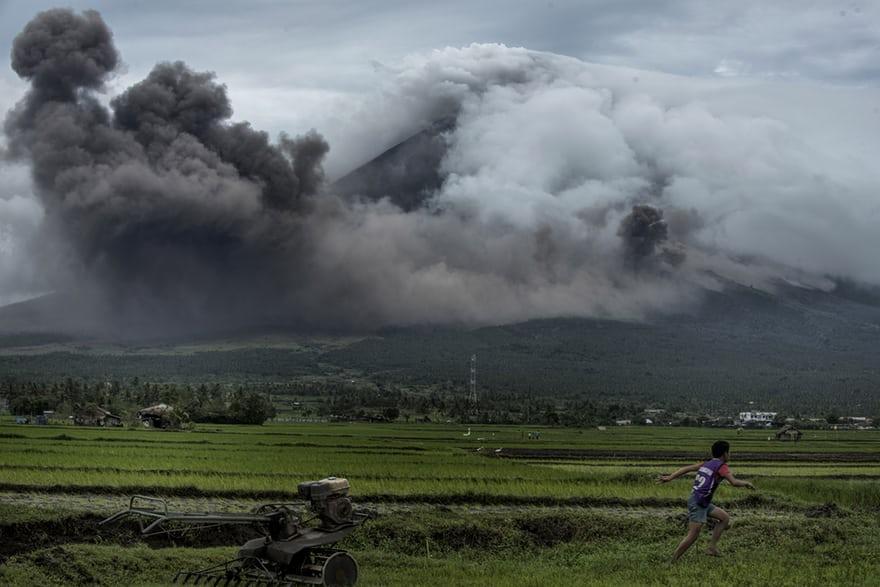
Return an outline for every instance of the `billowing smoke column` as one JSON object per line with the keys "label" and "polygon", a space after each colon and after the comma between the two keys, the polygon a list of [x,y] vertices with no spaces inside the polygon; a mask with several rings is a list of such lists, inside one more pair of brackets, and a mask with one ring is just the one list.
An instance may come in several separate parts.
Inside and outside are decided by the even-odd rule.
{"label": "billowing smoke column", "polygon": [[12,68],[32,85],[24,100],[8,115],[5,126],[12,156],[30,160],[36,190],[46,210],[48,227],[73,247],[84,284],[96,279],[109,316],[131,314],[138,320],[175,322],[182,318],[210,321],[225,316],[231,325],[258,317],[266,296],[279,301],[290,287],[296,268],[291,257],[278,252],[296,246],[297,222],[305,196],[315,193],[322,180],[321,161],[329,145],[315,132],[273,145],[265,133],[253,130],[247,123],[228,124],[232,111],[224,86],[215,83],[213,74],[193,72],[180,62],[158,64],[147,78],[113,100],[110,113],[94,97],[120,62],[110,31],[96,11],[79,14],[58,9],[41,13],[16,37],[12,53]]}
{"label": "billowing smoke column", "polygon": [[[825,157],[772,118],[719,115],[673,88],[658,98],[645,92],[630,73],[592,67],[573,59],[491,44],[448,49],[411,59],[395,77],[380,106],[353,114],[338,160],[365,161],[374,145],[398,146],[334,184],[325,185],[322,165],[330,145],[316,132],[274,140],[243,122],[233,122],[226,90],[210,73],[194,72],[182,63],[163,63],[104,107],[96,98],[120,61],[109,30],[97,13],[53,10],[39,14],[14,41],[12,68],[32,85],[25,98],[6,118],[7,157],[29,164],[43,212],[41,236],[57,262],[53,290],[79,292],[107,327],[153,333],[268,323],[317,327],[360,328],[420,323],[501,323],[555,315],[636,318],[693,304],[705,287],[720,287],[715,275],[761,286],[795,266],[799,284],[827,285],[821,276],[839,268],[842,274],[880,281],[875,259],[849,242],[875,238],[870,215],[851,216],[839,194],[870,204],[876,182],[849,158]],[[816,218],[838,219],[829,231]]]}

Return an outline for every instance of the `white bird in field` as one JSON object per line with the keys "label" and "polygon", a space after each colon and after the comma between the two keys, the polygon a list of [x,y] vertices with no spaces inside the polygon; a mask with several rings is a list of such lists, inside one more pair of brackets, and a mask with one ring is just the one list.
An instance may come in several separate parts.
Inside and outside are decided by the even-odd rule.
{"label": "white bird in field", "polygon": [[499,448],[494,451],[496,454],[502,452],[503,449],[501,448]]}
{"label": "white bird in field", "polygon": [[471,435],[471,429],[469,426],[467,432],[462,435],[465,437],[467,437]]}

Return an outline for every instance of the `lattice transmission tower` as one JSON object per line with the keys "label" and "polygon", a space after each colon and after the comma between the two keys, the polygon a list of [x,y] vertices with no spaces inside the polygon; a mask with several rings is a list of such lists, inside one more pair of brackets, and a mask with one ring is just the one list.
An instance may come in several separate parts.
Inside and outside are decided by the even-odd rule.
{"label": "lattice transmission tower", "polygon": [[469,401],[472,407],[476,407],[478,401],[476,383],[476,368],[477,354],[472,354],[470,361],[470,378],[469,383],[470,387],[469,392]]}

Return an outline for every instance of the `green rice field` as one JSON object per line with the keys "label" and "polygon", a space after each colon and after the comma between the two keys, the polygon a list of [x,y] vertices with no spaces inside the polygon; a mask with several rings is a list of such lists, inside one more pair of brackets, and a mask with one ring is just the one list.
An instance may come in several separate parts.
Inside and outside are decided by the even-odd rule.
{"label": "green rice field", "polygon": [[[97,521],[125,505],[128,494],[160,495],[178,509],[245,511],[260,503],[294,499],[298,482],[336,475],[350,480],[354,501],[379,513],[339,546],[349,549],[361,563],[361,585],[483,585],[680,584],[714,573],[718,579],[747,584],[877,584],[880,572],[880,431],[808,431],[798,443],[768,440],[768,430],[626,427],[588,430],[499,426],[343,424],[204,426],[181,432],[60,426],[26,426],[3,422],[0,431],[0,584],[166,584],[178,569],[206,567],[234,556],[237,537],[216,535],[205,541],[141,540],[132,524],[98,528]],[[655,477],[704,458],[712,442],[720,438],[732,442],[730,469],[757,486],[755,493],[722,484],[714,501],[729,511],[736,522],[722,542],[723,558],[704,557],[699,543],[675,566],[667,560],[684,533],[689,478],[658,485]],[[540,439],[529,439],[529,432],[540,432]]]}

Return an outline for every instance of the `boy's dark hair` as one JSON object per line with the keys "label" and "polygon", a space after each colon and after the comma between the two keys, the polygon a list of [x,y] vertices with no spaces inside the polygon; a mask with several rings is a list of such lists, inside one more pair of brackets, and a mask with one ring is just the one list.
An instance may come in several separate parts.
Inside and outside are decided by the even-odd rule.
{"label": "boy's dark hair", "polygon": [[726,441],[720,440],[713,443],[711,450],[713,458],[719,458],[729,451],[731,445]]}

